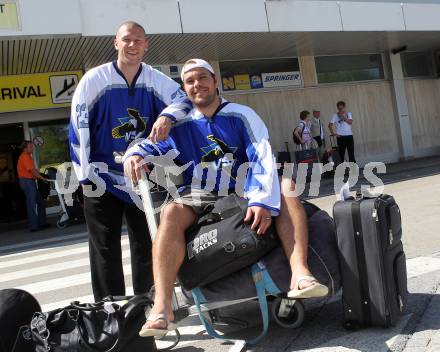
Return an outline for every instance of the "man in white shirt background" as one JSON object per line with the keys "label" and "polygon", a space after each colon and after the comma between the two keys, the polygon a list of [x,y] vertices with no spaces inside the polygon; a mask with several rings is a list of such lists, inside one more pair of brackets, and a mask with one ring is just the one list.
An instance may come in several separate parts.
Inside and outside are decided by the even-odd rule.
{"label": "man in white shirt background", "polygon": [[354,153],[354,142],[352,130],[352,125],[353,121],[351,112],[347,112],[346,107],[346,103],[343,101],[338,101],[336,107],[337,105],[337,112],[333,116],[329,124],[329,129],[332,135],[336,135],[337,139],[338,148],[342,162],[344,159],[346,150],[348,153],[348,157],[350,162],[356,163]]}

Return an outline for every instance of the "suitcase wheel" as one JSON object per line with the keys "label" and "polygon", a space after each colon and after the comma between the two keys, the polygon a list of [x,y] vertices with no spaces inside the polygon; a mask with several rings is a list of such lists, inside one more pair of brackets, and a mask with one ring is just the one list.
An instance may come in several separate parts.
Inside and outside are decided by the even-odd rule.
{"label": "suitcase wheel", "polygon": [[56,222],[56,224],[57,228],[62,229],[64,229],[67,225],[67,221],[61,221],[59,218]]}
{"label": "suitcase wheel", "polygon": [[277,297],[273,302],[271,308],[271,312],[274,319],[276,323],[282,327],[287,328],[297,328],[301,326],[304,320],[305,315],[305,311],[304,306],[301,300],[296,300],[294,299]]}

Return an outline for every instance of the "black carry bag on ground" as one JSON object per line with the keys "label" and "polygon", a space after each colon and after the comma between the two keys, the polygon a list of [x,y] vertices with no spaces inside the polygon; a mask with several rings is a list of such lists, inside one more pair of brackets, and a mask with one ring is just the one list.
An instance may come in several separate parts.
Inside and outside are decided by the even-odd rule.
{"label": "black carry bag on ground", "polygon": [[30,329],[30,324],[33,314],[41,311],[39,303],[32,295],[25,291],[17,289],[5,289],[0,291],[0,352],[31,352],[35,351],[35,345],[32,339],[32,335]]}
{"label": "black carry bag on ground", "polygon": [[388,195],[383,195],[368,198],[358,195],[357,199],[346,201],[339,201],[335,203],[333,213],[336,229],[343,288],[343,305],[346,328],[354,328],[371,325],[387,327],[395,325],[404,311],[407,301],[407,289],[406,260],[401,239],[402,235],[400,210],[393,197]]}
{"label": "black carry bag on ground", "polygon": [[[145,322],[145,309],[153,304],[151,300],[147,295],[137,295],[125,301],[129,297],[109,297],[98,303],[86,303],[72,302],[69,306],[51,311],[47,313],[36,313],[32,319],[31,325],[32,333],[36,346],[35,352],[146,352],[157,351],[153,337],[140,337],[138,333]],[[121,305],[115,302],[123,300],[127,303]]]}
{"label": "black carry bag on ground", "polygon": [[186,231],[186,253],[184,261],[179,271],[178,277],[181,284],[185,289],[189,290],[199,286],[203,286],[239,270],[252,264],[278,245],[279,241],[275,234],[274,225],[269,229],[264,236],[260,236],[250,229],[250,225],[243,223],[249,201],[235,194],[231,194],[217,200],[211,210],[199,218],[198,222]]}

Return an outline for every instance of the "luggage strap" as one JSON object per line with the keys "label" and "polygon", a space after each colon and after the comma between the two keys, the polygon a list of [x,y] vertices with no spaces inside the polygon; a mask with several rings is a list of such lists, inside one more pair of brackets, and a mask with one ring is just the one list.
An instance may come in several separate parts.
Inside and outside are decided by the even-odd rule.
{"label": "luggage strap", "polygon": [[[263,322],[263,330],[258,336],[251,340],[245,340],[246,344],[250,346],[257,344],[267,333],[269,324],[268,303],[267,304],[266,294],[276,295],[281,292],[270,276],[264,264],[260,261],[252,265],[251,268],[253,280],[255,284],[257,294]],[[215,338],[224,340],[233,341],[233,339],[226,338],[226,337],[217,333],[212,326],[203,315],[201,311],[201,302],[206,301],[199,287],[192,289],[192,294],[197,308],[199,317],[209,335]]]}

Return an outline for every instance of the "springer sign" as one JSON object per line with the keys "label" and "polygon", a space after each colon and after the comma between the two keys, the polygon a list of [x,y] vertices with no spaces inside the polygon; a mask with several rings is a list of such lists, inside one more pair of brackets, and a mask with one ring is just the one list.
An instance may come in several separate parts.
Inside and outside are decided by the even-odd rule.
{"label": "springer sign", "polygon": [[288,87],[291,86],[301,86],[302,82],[300,72],[298,71],[294,71],[290,72],[265,73],[261,73],[262,79],[262,83],[264,88]]}

